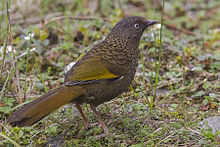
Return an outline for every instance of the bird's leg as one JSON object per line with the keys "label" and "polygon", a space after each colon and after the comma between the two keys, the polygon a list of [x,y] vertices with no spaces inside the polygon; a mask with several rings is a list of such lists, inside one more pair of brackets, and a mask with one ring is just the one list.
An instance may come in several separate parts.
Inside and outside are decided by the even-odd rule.
{"label": "bird's leg", "polygon": [[96,107],[94,107],[91,103],[90,105],[92,110],[98,119],[101,124],[103,128],[105,133],[108,134],[108,129],[105,124],[100,115],[96,109]]}
{"label": "bird's leg", "polygon": [[87,130],[89,126],[89,124],[84,114],[80,105],[76,105],[76,107],[80,113],[84,121],[85,128],[84,126],[85,130]]}

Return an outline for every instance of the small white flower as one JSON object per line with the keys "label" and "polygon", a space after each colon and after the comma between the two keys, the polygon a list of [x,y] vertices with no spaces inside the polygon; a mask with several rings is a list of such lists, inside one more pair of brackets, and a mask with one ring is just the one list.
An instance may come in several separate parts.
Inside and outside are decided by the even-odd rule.
{"label": "small white flower", "polygon": [[26,40],[31,40],[29,39],[34,37],[34,33],[29,33],[27,37],[26,35],[24,38]]}
{"label": "small white flower", "polygon": [[161,27],[161,24],[157,24],[153,25],[153,27],[149,30],[151,30],[151,34],[152,38],[154,38],[156,33],[157,34],[158,34]]}
{"label": "small white flower", "polygon": [[153,26],[154,30],[159,30],[161,28],[161,24],[156,24]]}
{"label": "small white flower", "polygon": [[7,46],[6,54],[7,53],[8,53],[12,51],[12,47],[11,46]]}
{"label": "small white flower", "polygon": [[208,34],[213,34],[211,33],[216,34],[220,32],[220,29],[213,29],[215,30],[211,30],[207,31],[210,33]]}
{"label": "small white flower", "polygon": [[[6,53],[12,52],[12,46],[7,46],[6,49]],[[3,45],[0,49],[0,52],[3,53],[4,52],[4,48]],[[14,54],[16,52],[14,49]]]}
{"label": "small white flower", "polygon": [[36,51],[36,48],[32,48],[30,51],[30,52],[35,51]]}
{"label": "small white flower", "polygon": [[29,36],[25,36],[24,39],[26,40],[30,40],[30,37]]}

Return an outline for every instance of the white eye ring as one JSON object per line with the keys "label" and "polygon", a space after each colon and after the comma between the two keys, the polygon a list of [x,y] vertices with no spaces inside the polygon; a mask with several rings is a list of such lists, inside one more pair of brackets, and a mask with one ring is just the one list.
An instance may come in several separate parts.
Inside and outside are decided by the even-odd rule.
{"label": "white eye ring", "polygon": [[136,24],[134,25],[136,29],[139,29],[139,24]]}

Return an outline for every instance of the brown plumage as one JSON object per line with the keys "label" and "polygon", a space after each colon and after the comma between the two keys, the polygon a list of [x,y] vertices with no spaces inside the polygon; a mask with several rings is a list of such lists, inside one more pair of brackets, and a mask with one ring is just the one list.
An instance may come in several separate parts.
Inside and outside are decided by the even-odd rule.
{"label": "brown plumage", "polygon": [[97,106],[116,97],[127,90],[134,77],[138,63],[139,54],[138,47],[140,39],[144,31],[147,27],[156,23],[156,21],[151,21],[139,16],[132,16],[123,19],[116,24],[112,30],[107,36],[105,40],[95,46],[88,52],[66,73],[64,85],[47,93],[39,98],[23,106],[23,107],[12,114],[8,121],[12,126],[29,126],[37,122],[50,113],[54,111],[63,105],[72,102],[76,104],[77,108],[84,119],[85,127],[88,127],[88,123],[79,104],[85,103],[90,104],[91,108],[102,125],[106,133],[109,131],[96,110]]}

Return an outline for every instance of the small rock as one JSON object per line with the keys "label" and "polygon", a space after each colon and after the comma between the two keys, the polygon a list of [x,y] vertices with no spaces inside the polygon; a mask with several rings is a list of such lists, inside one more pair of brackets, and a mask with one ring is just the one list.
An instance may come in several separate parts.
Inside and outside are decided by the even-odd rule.
{"label": "small rock", "polygon": [[204,130],[211,128],[213,133],[218,132],[216,131],[220,131],[220,116],[215,116],[213,117],[212,117],[205,119],[199,123],[198,127],[200,128],[198,129],[206,129]]}

